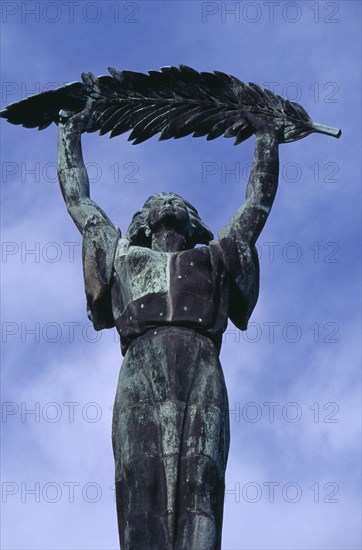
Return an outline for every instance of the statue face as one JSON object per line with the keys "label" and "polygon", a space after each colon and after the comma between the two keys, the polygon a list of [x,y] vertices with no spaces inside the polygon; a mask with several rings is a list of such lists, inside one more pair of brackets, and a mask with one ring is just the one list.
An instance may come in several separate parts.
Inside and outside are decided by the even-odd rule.
{"label": "statue face", "polygon": [[185,203],[181,198],[170,195],[165,195],[155,198],[149,208],[148,219],[149,228],[154,232],[163,228],[166,230],[171,229],[183,234],[187,234],[190,224],[189,212]]}
{"label": "statue face", "polygon": [[153,195],[147,199],[143,206],[133,217],[131,224],[128,229],[127,235],[133,245],[151,247],[151,238],[152,234],[168,233],[171,230],[183,236],[185,240],[185,244],[191,248],[197,243],[204,244],[208,244],[213,238],[213,234],[201,220],[195,208],[187,201],[175,193],[169,192],[164,192]]}

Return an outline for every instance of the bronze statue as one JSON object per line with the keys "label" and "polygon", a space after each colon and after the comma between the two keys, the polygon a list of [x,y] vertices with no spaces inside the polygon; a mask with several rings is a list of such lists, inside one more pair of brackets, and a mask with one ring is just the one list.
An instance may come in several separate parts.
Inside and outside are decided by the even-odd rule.
{"label": "bronze statue", "polygon": [[[229,446],[229,416],[227,392],[219,357],[222,336],[229,317],[239,329],[245,330],[258,298],[259,267],[255,244],[267,220],[277,191],[279,162],[278,144],[299,139],[315,130],[339,137],[340,131],[314,124],[302,108],[252,84],[246,85],[224,73],[197,73],[186,66],[145,74],[112,71],[112,78],[83,75],[84,85],[77,83],[45,98],[25,121],[28,126],[44,127],[54,119],[59,127],[58,176],[67,210],[83,236],[83,265],[88,314],[96,330],[115,326],[120,336],[124,359],[120,373],[113,415],[113,443],[116,471],[116,494],[121,548],[129,550],[219,550],[221,546],[225,472]],[[122,237],[119,230],[90,197],[88,176],[82,159],[81,134],[88,131],[120,133],[132,129],[131,139],[140,142],[159,132],[162,138],[180,137],[192,132],[212,139],[220,135],[235,136],[237,143],[256,133],[254,163],[247,187],[245,201],[216,240],[191,204],[174,193],[159,193],[150,197],[134,216],[126,235]],[[17,124],[21,117],[10,107],[1,114]],[[59,121],[54,112],[62,108]]]}

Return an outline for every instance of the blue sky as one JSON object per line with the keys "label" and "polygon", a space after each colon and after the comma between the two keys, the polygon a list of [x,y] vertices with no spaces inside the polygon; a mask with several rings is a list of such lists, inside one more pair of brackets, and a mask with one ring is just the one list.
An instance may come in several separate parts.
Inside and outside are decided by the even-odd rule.
{"label": "blue sky", "polygon": [[[315,121],[344,129],[340,141],[317,134],[280,148],[281,172],[279,189],[274,208],[258,244],[261,266],[261,293],[247,333],[241,333],[229,324],[221,356],[229,393],[232,440],[227,473],[223,536],[223,550],[353,550],[361,547],[359,518],[360,502],[360,382],[359,359],[360,317],[359,257],[360,243],[360,40],[361,6],[359,2],[187,2],[149,2],[2,2],[2,107],[35,92],[79,79],[83,70],[105,75],[107,67],[143,71],[184,63],[198,70],[220,70],[256,83],[301,103]],[[106,550],[118,548],[113,488],[113,460],[110,435],[111,414],[121,357],[114,331],[93,332],[86,315],[82,276],[80,236],[66,212],[55,177],[57,136],[55,126],[39,133],[2,123],[2,407],[2,548],[9,550]],[[252,160],[254,139],[234,148],[231,140],[184,139],[157,143],[157,139],[132,147],[124,135],[113,140],[92,134],[84,138],[84,153],[92,185],[92,196],[125,233],[133,213],[151,193],[171,189],[192,202],[216,235],[244,199],[248,166]]]}

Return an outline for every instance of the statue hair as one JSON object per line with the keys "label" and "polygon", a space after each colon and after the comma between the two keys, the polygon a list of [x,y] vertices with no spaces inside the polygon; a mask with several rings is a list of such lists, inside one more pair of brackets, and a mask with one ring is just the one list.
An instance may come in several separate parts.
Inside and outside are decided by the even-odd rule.
{"label": "statue hair", "polygon": [[208,244],[214,237],[211,231],[201,219],[196,209],[191,204],[176,193],[166,192],[162,192],[153,195],[148,198],[141,209],[134,214],[130,225],[127,231],[127,237],[133,246],[142,246],[151,248],[152,237],[151,230],[148,223],[148,214],[155,201],[160,198],[166,196],[177,198],[183,201],[188,211],[191,224],[190,233],[186,235],[188,247],[192,248],[197,244]]}

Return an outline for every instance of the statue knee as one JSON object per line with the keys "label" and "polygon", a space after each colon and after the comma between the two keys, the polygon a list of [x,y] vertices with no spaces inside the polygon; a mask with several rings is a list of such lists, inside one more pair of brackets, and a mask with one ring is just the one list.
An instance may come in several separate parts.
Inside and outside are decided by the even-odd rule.
{"label": "statue knee", "polygon": [[166,503],[165,494],[166,496],[163,468],[162,462],[159,457],[141,456],[132,459],[124,466],[118,492],[121,499],[127,502],[127,508],[128,514],[141,514],[145,512],[154,513],[161,510],[166,509]]}
{"label": "statue knee", "polygon": [[223,501],[224,495],[224,477],[220,476],[219,469],[215,462],[207,456],[196,456],[185,459],[183,467],[180,473],[180,481],[181,489],[180,494],[181,506],[183,513],[195,512],[214,517],[218,514],[219,504]]}

